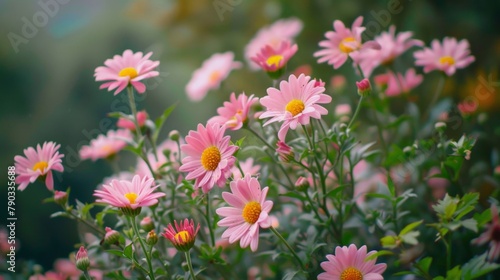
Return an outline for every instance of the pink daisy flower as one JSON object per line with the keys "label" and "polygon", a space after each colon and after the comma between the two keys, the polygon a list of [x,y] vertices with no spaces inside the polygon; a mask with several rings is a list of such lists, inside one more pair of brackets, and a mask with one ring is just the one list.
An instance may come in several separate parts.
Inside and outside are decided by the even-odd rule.
{"label": "pink daisy flower", "polygon": [[276,72],[284,68],[287,63],[290,59],[298,50],[298,46],[295,44],[292,45],[289,41],[282,41],[278,47],[274,48],[269,45],[264,46],[261,51],[250,59],[260,66],[264,71],[269,72]]}
{"label": "pink daisy flower", "polygon": [[241,62],[234,61],[234,54],[231,52],[226,52],[224,53],[218,53],[214,54],[208,59],[204,61],[202,66],[194,72],[185,89],[189,98],[194,101],[200,101],[205,97],[209,90],[211,90],[219,88],[222,81],[226,79],[229,74],[233,69],[237,69],[242,66]]}
{"label": "pink daisy flower", "polygon": [[24,157],[17,155],[14,157],[15,165],[15,172],[17,175],[15,181],[18,185],[18,190],[23,191],[29,183],[33,183],[38,177],[45,179],[45,183],[48,190],[53,190],[54,184],[52,171],[64,172],[64,169],[62,163],[63,154],[59,154],[58,150],[61,146],[53,142],[44,142],[42,146],[37,145],[36,150],[32,147],[24,149]]}
{"label": "pink daisy flower", "polygon": [[389,65],[398,57],[411,47],[416,46],[423,46],[423,42],[415,39],[411,39],[412,35],[412,32],[401,32],[396,35],[396,30],[395,26],[391,26],[388,32],[384,32],[375,38],[375,42],[380,45],[380,49],[370,49],[354,54],[354,58],[360,66],[366,78],[369,77],[374,69],[380,65]]}
{"label": "pink daisy flower", "polygon": [[250,245],[251,250],[254,252],[258,249],[259,235],[259,228],[269,228],[272,222],[270,218],[269,213],[274,203],[269,200],[265,200],[269,188],[267,187],[261,190],[260,184],[256,178],[252,178],[249,174],[242,179],[233,181],[230,184],[231,192],[223,192],[222,197],[232,207],[222,207],[217,209],[216,213],[224,218],[218,222],[218,226],[228,227],[222,235],[222,238],[228,238],[230,243],[240,240],[240,246],[244,248]]}
{"label": "pink daisy flower", "polygon": [[[124,128],[133,131],[136,129],[134,121],[124,118],[119,118],[116,125],[120,128]],[[144,109],[143,111],[139,111],[136,115],[137,121],[140,127],[142,128],[145,124],[148,118],[148,114]]]}
{"label": "pink daisy flower", "polygon": [[154,186],[154,179],[149,177],[145,177],[141,179],[139,175],[135,175],[131,181],[127,180],[113,180],[111,183],[103,185],[102,189],[94,191],[94,196],[98,197],[96,202],[109,204],[109,205],[120,208],[124,213],[134,215],[134,216],[140,213],[140,208],[154,205],[158,203],[158,198],[165,196],[165,194],[160,192],[154,193],[154,190],[158,188],[158,185]]}
{"label": "pink daisy flower", "polygon": [[[233,166],[231,170],[233,178],[233,180],[237,180],[242,178],[242,171],[244,175],[248,174],[254,176],[256,176],[260,170],[261,166],[259,165],[254,165],[254,161],[253,158],[249,158],[244,161],[239,161],[240,168],[236,167],[238,166]],[[241,167],[241,172],[240,170]]]}
{"label": "pink daisy flower", "polygon": [[292,74],[287,81],[281,81],[279,90],[270,86],[267,90],[268,95],[260,99],[260,103],[268,109],[258,118],[271,118],[264,125],[279,121],[283,123],[278,133],[278,137],[280,141],[284,141],[289,128],[296,129],[298,124],[307,125],[311,117],[313,118],[320,119],[321,115],[325,115],[329,112],[323,107],[317,104],[331,103],[331,97],[323,93],[326,89],[321,86],[315,86],[316,81],[311,79],[311,77],[301,74],[298,78]]}
{"label": "pink daisy flower", "polygon": [[367,41],[363,45],[361,35],[365,31],[365,27],[361,27],[364,18],[360,15],[353,23],[350,29],[345,27],[344,23],[339,20],[334,20],[333,25],[334,31],[329,31],[325,33],[326,40],[321,41],[319,44],[320,47],[324,48],[314,53],[314,57],[319,57],[317,62],[320,63],[326,62],[330,65],[333,65],[334,69],[338,69],[340,67],[347,61],[348,57],[354,57],[352,56],[362,49],[377,48],[380,47],[372,41]]}
{"label": "pink daisy flower", "polygon": [[105,66],[96,67],[94,74],[96,81],[108,81],[100,86],[100,90],[106,88],[110,91],[116,89],[114,95],[119,93],[129,85],[133,86],[137,91],[139,93],[145,93],[146,87],[141,81],[145,79],[155,77],[159,75],[159,72],[153,70],[159,65],[160,61],[153,61],[149,60],[153,52],[151,52],[143,56],[142,52],[133,53],[131,50],[125,50],[122,56],[116,54],[112,59],[108,59],[104,62]]}
{"label": "pink daisy flower", "polygon": [[470,55],[469,43],[465,38],[459,42],[454,38],[445,37],[442,44],[437,40],[433,40],[431,44],[432,48],[424,48],[423,50],[417,51],[413,54],[416,60],[415,64],[418,66],[424,66],[424,72],[427,73],[434,70],[441,70],[449,76],[453,75],[457,69],[464,68],[475,61],[475,57]]}
{"label": "pink daisy flower", "polygon": [[213,117],[208,120],[208,124],[216,123],[220,125],[224,125],[232,130],[238,130],[243,127],[243,125],[247,119],[248,113],[251,107],[258,99],[252,95],[249,97],[242,93],[236,98],[234,91],[230,97],[230,101],[224,102],[224,106],[217,109],[218,116]]}
{"label": "pink daisy flower", "polygon": [[283,19],[277,21],[271,25],[265,27],[261,29],[249,43],[245,48],[245,58],[247,62],[252,70],[258,70],[259,66],[257,63],[253,62],[251,58],[254,57],[267,45],[274,49],[278,48],[283,41],[292,41],[299,34],[303,27],[302,23],[299,19],[293,18]]}
{"label": "pink daisy flower", "polygon": [[174,220],[175,230],[171,223],[164,230],[166,231],[162,235],[170,241],[177,250],[185,252],[190,250],[193,246],[195,242],[197,234],[200,228],[200,224],[199,223],[195,229],[194,220],[189,221],[187,218],[185,220],[181,220],[179,224]]}
{"label": "pink daisy flower", "polygon": [[488,261],[495,261],[500,255],[500,222],[498,210],[496,205],[492,204],[491,209],[492,223],[486,226],[486,231],[477,238],[471,241],[473,244],[480,245],[484,244],[488,242],[490,243],[488,255]]}
{"label": "pink daisy flower", "polygon": [[348,247],[344,246],[343,247],[337,246],[335,250],[335,255],[327,255],[326,257],[329,261],[322,262],[321,267],[326,271],[318,275],[318,280],[344,279],[369,280],[384,280],[382,274],[385,270],[387,266],[386,264],[375,264],[376,258],[369,261],[365,261],[366,258],[376,253],[376,251],[367,252],[367,248],[364,244],[358,251],[356,245],[352,244]]}
{"label": "pink daisy flower", "polygon": [[[422,83],[423,79],[423,75],[417,75],[415,69],[411,68],[406,71],[404,76],[400,73],[394,74],[393,72],[389,72],[385,74],[377,75],[374,79],[377,81],[381,82],[381,81],[387,85],[385,92],[387,96],[397,96],[403,93],[409,93],[413,89]],[[378,77],[385,75],[387,77]]]}
{"label": "pink daisy flower", "polygon": [[234,164],[235,160],[234,154],[238,147],[229,144],[230,136],[224,136],[225,127],[217,124],[207,125],[205,128],[202,124],[198,124],[197,131],[190,131],[188,135],[185,139],[186,144],[181,145],[181,151],[186,155],[182,160],[182,164],[178,171],[185,172],[189,172],[185,179],[190,180],[195,179],[194,188],[201,188],[205,194],[216,185],[223,187],[227,179],[231,174],[231,168]]}
{"label": "pink daisy flower", "polygon": [[98,159],[110,158],[120,151],[127,145],[127,141],[131,140],[133,136],[129,130],[125,129],[121,129],[114,131],[112,130],[108,131],[106,135],[101,134],[97,138],[90,141],[90,145],[86,145],[81,148],[79,152],[81,160],[90,159],[95,162]]}

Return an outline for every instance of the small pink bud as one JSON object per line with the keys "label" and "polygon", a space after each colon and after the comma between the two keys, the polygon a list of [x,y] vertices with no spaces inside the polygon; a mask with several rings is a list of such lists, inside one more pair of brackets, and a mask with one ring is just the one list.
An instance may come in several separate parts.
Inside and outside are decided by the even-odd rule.
{"label": "small pink bud", "polygon": [[79,250],[76,254],[75,258],[76,262],[76,267],[81,270],[84,271],[88,270],[89,265],[90,267],[90,262],[88,257],[86,249],[85,250],[84,246],[81,246]]}
{"label": "small pink bud", "polygon": [[146,232],[148,232],[154,229],[154,224],[151,218],[149,217],[145,217],[141,220],[140,225]]}
{"label": "small pink bud", "polygon": [[318,80],[314,79],[314,87],[325,87],[325,82],[324,82],[320,79]]}
{"label": "small pink bud", "polygon": [[279,141],[277,143],[277,147],[276,151],[281,161],[285,162],[289,162],[293,160],[295,155],[291,147],[286,144],[285,142]]}
{"label": "small pink bud", "polygon": [[146,239],[146,243],[151,246],[155,245],[158,241],[158,237],[154,231],[155,230],[151,230],[147,235]]}
{"label": "small pink bud", "polygon": [[106,233],[104,238],[104,242],[107,244],[115,244],[119,241],[120,235],[120,233],[119,232],[108,227],[105,228]]}
{"label": "small pink bud", "polygon": [[356,82],[356,85],[358,89],[358,93],[359,95],[364,97],[369,95],[371,92],[371,85],[368,79],[366,78],[365,78],[359,82]]}
{"label": "small pink bud", "polygon": [[[122,128],[128,129],[132,131],[135,131],[135,123],[132,121],[128,119],[124,118],[119,118],[117,122],[117,127]],[[147,112],[143,110],[144,111],[141,111],[137,112],[136,116],[139,127],[143,127],[148,117],[148,116]]]}
{"label": "small pink bud", "polygon": [[175,130],[172,130],[169,134],[169,138],[173,141],[177,142],[179,140],[180,136],[180,135],[179,131]]}
{"label": "small pink bud", "polygon": [[298,191],[307,191],[310,185],[308,180],[304,177],[300,176],[295,183],[295,187],[296,187]]}
{"label": "small pink bud", "polygon": [[65,206],[68,199],[68,194],[66,192],[62,191],[57,191],[57,189],[54,193],[54,199],[55,203],[56,203],[62,206]]}

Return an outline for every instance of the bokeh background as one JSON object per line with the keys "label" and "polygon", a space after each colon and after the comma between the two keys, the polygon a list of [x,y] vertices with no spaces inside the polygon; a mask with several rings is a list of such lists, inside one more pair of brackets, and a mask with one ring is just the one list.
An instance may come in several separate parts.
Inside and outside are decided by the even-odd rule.
{"label": "bokeh background", "polygon": [[[432,39],[447,36],[468,39],[476,61],[467,69],[458,71],[455,81],[446,83],[444,93],[456,103],[474,94],[481,85],[480,76],[489,81],[489,99],[479,100],[479,111],[489,112],[489,121],[498,123],[499,100],[497,95],[500,85],[498,75],[500,56],[500,16],[500,1],[482,0],[467,1],[407,0],[317,0],[299,1],[255,0],[251,1],[205,0],[63,0],[59,2],[43,0],[0,0],[0,88],[2,99],[0,103],[0,125],[1,129],[0,170],[0,227],[6,222],[6,169],[25,148],[46,141],[54,141],[61,144],[66,172],[55,179],[56,190],[71,187],[72,202],[76,196],[82,202],[93,201],[92,192],[103,178],[112,174],[111,168],[103,161],[80,161],[77,155],[80,147],[102,132],[99,123],[108,120],[107,113],[120,108],[128,110],[124,92],[116,96],[99,88],[93,77],[94,69],[103,64],[104,60],[129,49],[146,52],[154,51],[153,60],[161,60],[159,77],[148,81],[148,92],[138,100],[138,108],[146,109],[154,119],[171,104],[178,103],[166,126],[164,138],[170,129],[178,129],[183,136],[198,123],[207,121],[233,90],[263,96],[270,81],[263,72],[252,72],[246,68],[233,72],[220,90],[211,92],[202,102],[192,103],[187,99],[184,88],[194,71],[207,58],[216,52],[234,51],[237,60],[243,61],[243,48],[260,28],[281,18],[296,17],[303,21],[304,29],[297,38],[299,50],[288,66],[290,70],[307,63],[312,66],[314,76],[329,82],[332,75],[345,75],[347,82],[346,90],[354,91],[353,84],[356,78],[349,64],[336,71],[327,65],[317,65],[312,56],[325,32],[332,29],[332,20],[339,19],[350,25],[357,16],[364,15],[365,23],[372,22],[372,33],[387,30],[390,25],[396,25],[398,31],[414,31],[414,37],[422,40],[428,45]],[[16,237],[20,244],[16,257],[50,269],[56,258],[67,258],[80,238],[78,228],[74,222],[61,218],[49,218],[50,214],[59,209],[55,205],[41,203],[50,194],[40,182],[16,194]],[[491,141],[478,148],[486,159],[492,151],[498,150],[499,131],[491,131]],[[436,72],[427,75],[418,92],[434,92],[438,76]],[[13,42],[13,33],[22,37],[26,22],[46,23],[27,34],[32,38]],[[33,17],[45,13],[41,3],[59,3],[46,20]],[[388,5],[401,5],[401,12],[396,14],[387,13]],[[407,65],[412,63],[412,50],[404,56]],[[417,101],[423,107],[429,94]],[[333,92],[334,101],[343,99],[340,94]]]}

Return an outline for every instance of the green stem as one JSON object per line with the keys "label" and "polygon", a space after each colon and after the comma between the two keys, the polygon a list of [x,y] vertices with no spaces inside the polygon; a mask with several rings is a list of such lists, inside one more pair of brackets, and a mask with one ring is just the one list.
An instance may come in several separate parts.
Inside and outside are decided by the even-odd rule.
{"label": "green stem", "polygon": [[91,276],[89,275],[88,270],[84,270],[86,271],[83,271],[84,278],[88,280],[92,280]]}
{"label": "green stem", "polygon": [[106,233],[100,229],[96,227],[96,226],[81,218],[76,215],[70,210],[65,209],[67,213],[71,215],[75,219],[85,224],[97,232],[103,235]]}
{"label": "green stem", "polygon": [[442,75],[439,80],[437,85],[436,90],[430,102],[426,105],[427,109],[423,115],[421,120],[425,120],[428,116],[429,115],[431,110],[436,102],[440,96],[444,86],[445,79],[444,75]]}
{"label": "green stem", "polygon": [[139,230],[135,221],[135,217],[127,217],[131,220],[130,222],[132,226],[134,232],[138,239],[145,256],[146,260],[148,264],[149,271],[148,273],[151,280],[153,280],[155,279],[154,272],[151,261],[150,255],[149,255],[146,247],[140,235]]}
{"label": "green stem", "polygon": [[245,128],[253,134],[267,146],[272,150],[275,150],[275,148],[268,143],[264,138],[248,126],[244,126],[244,128]]}
{"label": "green stem", "polygon": [[347,127],[347,129],[349,129],[358,115],[361,107],[362,102],[364,97],[362,96],[361,95],[357,106],[357,107],[353,116]]}
{"label": "green stem", "polygon": [[189,251],[186,251],[185,254],[186,259],[188,266],[188,270],[189,268],[190,275],[193,280],[197,279],[196,278],[193,268],[191,259]]}
{"label": "green stem", "polygon": [[300,266],[304,272],[305,271],[305,267],[302,261],[295,251],[293,249],[284,238],[275,228],[271,226],[270,229],[285,245],[296,259],[300,265]]}
{"label": "green stem", "polygon": [[134,95],[133,88],[130,84],[127,88],[128,96],[134,124],[136,129],[136,132],[139,140],[140,139],[142,138],[142,134],[137,118],[137,112]]}
{"label": "green stem", "polygon": [[302,125],[305,134],[310,146],[310,148],[313,153],[313,157],[316,164],[318,173],[320,178],[320,182],[322,190],[323,196],[323,205],[326,206],[326,179],[324,175],[323,169],[323,165],[320,164],[315,154],[316,152],[314,141],[310,139],[310,138],[304,125]]}
{"label": "green stem", "polygon": [[206,198],[207,196],[206,212],[206,216],[207,224],[209,228],[209,230],[211,241],[212,246],[215,247],[215,239],[214,234],[210,217],[210,211],[211,213],[210,206],[210,197],[207,193]]}
{"label": "green stem", "polygon": [[[444,243],[446,248],[446,271],[449,271],[451,266],[451,244],[447,241],[445,237],[442,237]],[[451,242],[451,237],[450,240]]]}

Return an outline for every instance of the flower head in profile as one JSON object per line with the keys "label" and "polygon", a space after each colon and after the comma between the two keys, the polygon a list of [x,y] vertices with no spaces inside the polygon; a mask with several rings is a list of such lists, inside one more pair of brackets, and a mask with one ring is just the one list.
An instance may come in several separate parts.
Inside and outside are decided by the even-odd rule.
{"label": "flower head in profile", "polygon": [[94,74],[96,81],[107,81],[100,86],[100,90],[106,88],[111,91],[116,89],[114,95],[118,94],[130,85],[136,89],[138,93],[145,93],[146,87],[142,82],[142,80],[158,76],[160,72],[153,70],[159,65],[160,61],[152,61],[148,59],[152,56],[152,51],[145,55],[141,52],[134,53],[130,50],[125,50],[122,56],[116,54],[112,59],[108,59],[104,62],[105,66],[96,67]]}
{"label": "flower head in profile", "polygon": [[232,130],[238,130],[242,128],[244,123],[247,119],[250,108],[258,99],[252,95],[248,97],[245,93],[241,93],[237,98],[234,92],[230,95],[230,101],[224,101],[223,107],[219,107],[217,110],[218,116],[213,117],[208,120],[208,124],[216,123],[220,125],[224,125]]}
{"label": "flower head in profile", "polygon": [[113,130],[108,131],[106,135],[101,134],[97,138],[90,141],[90,145],[86,145],[81,148],[79,152],[81,160],[90,159],[95,162],[98,159],[103,159],[112,157],[120,151],[127,145],[127,141],[132,139],[132,135],[130,131],[126,129],[119,129],[115,131]]}
{"label": "flower head in profile", "polygon": [[222,238],[228,238],[230,243],[240,240],[240,246],[243,248],[250,246],[251,250],[255,252],[258,248],[259,236],[259,228],[269,228],[272,222],[269,213],[273,205],[272,201],[265,199],[269,188],[267,187],[261,190],[260,184],[256,178],[246,175],[243,179],[235,180],[230,183],[231,192],[223,192],[222,196],[226,202],[231,206],[229,207],[222,207],[217,209],[216,213],[224,218],[217,223],[222,227],[228,227],[222,235]]}
{"label": "flower head in profile", "polygon": [[422,83],[424,76],[416,74],[415,68],[409,68],[405,74],[399,73],[394,74],[393,72],[389,72],[375,76],[375,80],[382,84],[385,83],[386,88],[385,92],[387,96],[397,96],[403,93],[409,93],[413,89]]}
{"label": "flower head in profile", "polygon": [[231,174],[231,169],[235,161],[234,153],[239,147],[229,144],[230,136],[224,136],[225,127],[215,123],[213,124],[208,124],[205,128],[202,124],[198,124],[197,131],[190,131],[188,135],[185,139],[186,144],[181,145],[181,151],[186,155],[182,160],[182,164],[179,171],[188,173],[185,179],[190,180],[195,179],[194,188],[200,188],[206,193],[216,185],[223,187],[227,179]]}
{"label": "flower head in profile", "polygon": [[276,49],[285,41],[292,42],[295,37],[299,34],[303,27],[302,23],[299,19],[295,18],[291,18],[287,19],[282,19],[277,21],[271,25],[262,28],[258,32],[245,48],[245,58],[249,65],[252,70],[259,70],[259,65],[253,61],[252,62],[252,57],[255,57],[261,50],[267,46],[269,46],[274,49]]}
{"label": "flower head in profile", "polygon": [[[119,118],[116,125],[120,128],[128,129],[132,131],[135,131],[136,127],[134,121],[124,118]],[[136,116],[139,127],[141,127],[142,128],[145,124],[148,118],[148,113],[144,110],[142,111],[137,112]]]}
{"label": "flower head in profile", "polygon": [[87,250],[83,247],[85,246],[81,246],[76,254],[75,258],[76,266],[79,269],[83,271],[86,271],[90,265],[90,261],[88,257]]}
{"label": "flower head in profile", "polygon": [[424,67],[424,72],[427,73],[436,70],[442,71],[449,76],[453,75],[457,69],[465,68],[470,64],[475,61],[475,57],[470,55],[469,42],[465,39],[458,42],[455,38],[445,37],[442,44],[436,39],[432,41],[431,48],[424,48],[423,50],[417,51],[413,54],[416,60],[415,65]]}
{"label": "flower head in profile", "polygon": [[165,194],[160,192],[153,192],[159,187],[154,185],[154,179],[149,177],[145,177],[141,179],[139,175],[135,175],[131,181],[127,180],[114,180],[110,183],[102,186],[102,189],[94,191],[94,196],[99,197],[95,202],[109,204],[109,205],[120,208],[125,214],[134,216],[140,213],[140,208],[154,205],[158,203],[158,198],[165,196]]}
{"label": "flower head in profile", "polygon": [[492,220],[491,224],[486,226],[486,231],[477,238],[473,240],[472,239],[472,243],[477,245],[481,245],[489,242],[490,243],[488,255],[488,260],[493,261],[497,260],[500,255],[500,220],[498,210],[496,205],[492,204],[491,207],[491,212]]}
{"label": "flower head in profile", "polygon": [[358,251],[356,245],[352,244],[348,247],[344,246],[343,247],[337,246],[335,250],[335,255],[327,255],[326,257],[329,261],[322,262],[321,267],[326,271],[318,275],[318,280],[342,279],[359,280],[384,280],[382,273],[386,270],[387,265],[383,263],[379,264],[376,264],[376,258],[368,261],[364,260],[368,257],[376,253],[376,251],[367,252],[367,246],[362,246]]}
{"label": "flower head in profile", "polygon": [[211,57],[204,61],[202,65],[199,69],[195,70],[185,89],[190,100],[199,101],[203,99],[209,91],[220,87],[221,82],[225,80],[233,69],[241,68],[241,62],[234,61],[234,54],[231,52],[226,52],[224,53],[214,53]]}
{"label": "flower head in profile", "polygon": [[195,242],[197,234],[200,228],[200,223],[195,227],[193,219],[189,221],[186,217],[186,219],[178,223],[174,220],[175,230],[171,223],[165,228],[165,232],[161,234],[170,241],[177,250],[184,252],[189,251],[193,246]]}
{"label": "flower head in profile", "polygon": [[265,71],[269,73],[276,73],[281,74],[282,72],[278,70],[284,69],[287,63],[290,59],[298,50],[298,46],[295,44],[292,45],[289,41],[282,41],[278,47],[274,48],[269,45],[264,46],[261,51],[250,59],[257,64]]}
{"label": "flower head in profile", "polygon": [[315,86],[315,80],[311,80],[311,77],[302,74],[298,77],[292,74],[287,81],[281,81],[279,90],[270,86],[267,90],[268,95],[260,99],[260,103],[268,109],[260,117],[260,119],[269,118],[264,125],[267,125],[274,122],[283,122],[278,134],[279,141],[284,141],[287,133],[289,129],[296,129],[299,124],[307,125],[311,118],[321,119],[321,115],[325,115],[329,112],[323,107],[317,104],[331,103],[331,97],[323,93],[326,88],[319,86]]}
{"label": "flower head in profile", "polygon": [[62,159],[64,155],[59,153],[60,145],[53,142],[44,142],[41,147],[39,143],[36,148],[30,147],[24,150],[24,156],[17,155],[14,157],[15,165],[15,171],[17,175],[15,181],[19,185],[17,189],[21,191],[26,188],[28,184],[33,183],[38,178],[45,179],[46,188],[53,191],[54,184],[52,171],[64,172],[64,169],[62,163]]}

